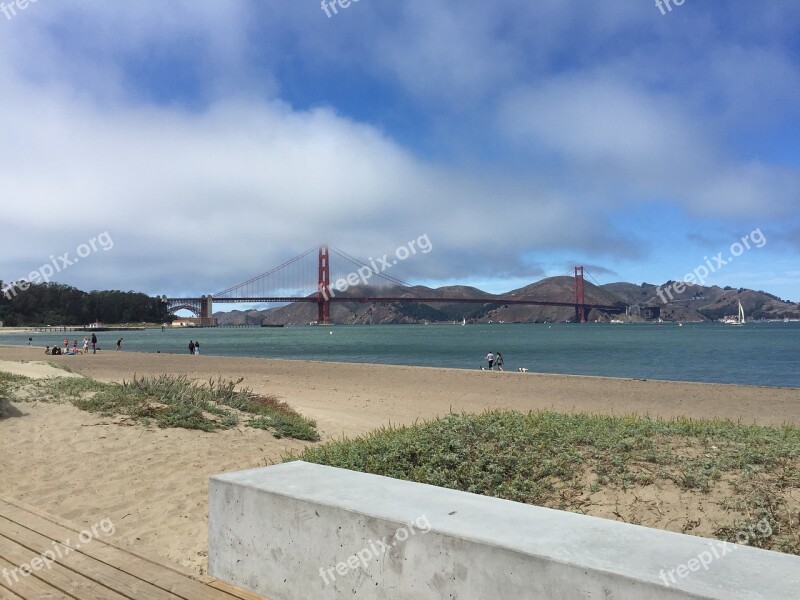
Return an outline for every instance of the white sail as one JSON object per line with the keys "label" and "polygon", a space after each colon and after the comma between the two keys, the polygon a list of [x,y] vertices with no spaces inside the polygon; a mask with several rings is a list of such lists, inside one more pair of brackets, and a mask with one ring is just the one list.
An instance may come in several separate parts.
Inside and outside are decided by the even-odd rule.
{"label": "white sail", "polygon": [[728,325],[733,325],[740,326],[745,324],[745,316],[743,307],[740,301],[737,298],[738,308],[738,312],[736,316],[727,316],[722,319],[722,322]]}

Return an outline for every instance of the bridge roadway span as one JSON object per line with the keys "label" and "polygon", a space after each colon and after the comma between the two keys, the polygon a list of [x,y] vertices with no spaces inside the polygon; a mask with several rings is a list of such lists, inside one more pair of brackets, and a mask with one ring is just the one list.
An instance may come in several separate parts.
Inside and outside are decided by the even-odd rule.
{"label": "bridge roadway span", "polygon": [[[329,302],[374,303],[391,303],[395,302],[414,303],[460,303],[483,304],[534,305],[542,306],[575,307],[575,302],[561,302],[541,300],[494,298],[443,298],[421,297],[339,297],[330,295]],[[296,302],[319,303],[318,297],[315,295],[302,297],[262,297],[240,298],[222,298],[212,297],[213,303],[289,303]],[[610,313],[622,313],[627,308],[623,305],[603,305],[586,303],[582,306],[587,310],[595,309]],[[168,298],[167,301],[200,302],[202,298]]]}

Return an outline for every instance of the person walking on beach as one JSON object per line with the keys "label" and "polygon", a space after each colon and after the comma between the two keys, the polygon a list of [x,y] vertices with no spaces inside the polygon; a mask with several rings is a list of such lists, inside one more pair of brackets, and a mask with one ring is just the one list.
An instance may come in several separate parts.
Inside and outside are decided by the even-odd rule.
{"label": "person walking on beach", "polygon": [[123,338],[119,338],[116,344],[116,350],[114,351],[119,351],[121,348],[121,344],[123,340]]}
{"label": "person walking on beach", "polygon": [[28,338],[29,346],[33,345],[32,344],[32,337],[30,337]]}
{"label": "person walking on beach", "polygon": [[86,354],[88,353],[89,340],[87,336],[84,337],[83,346],[83,353]]}
{"label": "person walking on beach", "polygon": [[91,344],[93,352],[93,354],[96,354],[97,340],[97,336],[93,333],[91,337]]}
{"label": "person walking on beach", "polygon": [[504,361],[502,356],[500,352],[497,352],[496,355],[495,364],[499,371],[504,371],[503,367]]}
{"label": "person walking on beach", "polygon": [[493,366],[495,358],[494,354],[491,351],[487,353],[486,359],[488,363],[488,370],[493,370]]}
{"label": "person walking on beach", "polygon": [[64,346],[65,350],[68,350],[69,346],[69,340],[70,339],[66,338],[64,340]]}
{"label": "person walking on beach", "polygon": [[190,340],[188,348],[189,348],[189,353],[193,355],[195,350],[195,345],[193,341],[191,340]]}
{"label": "person walking on beach", "polygon": [[196,341],[195,343],[194,350],[194,354],[196,355],[200,355],[200,346],[199,341]]}

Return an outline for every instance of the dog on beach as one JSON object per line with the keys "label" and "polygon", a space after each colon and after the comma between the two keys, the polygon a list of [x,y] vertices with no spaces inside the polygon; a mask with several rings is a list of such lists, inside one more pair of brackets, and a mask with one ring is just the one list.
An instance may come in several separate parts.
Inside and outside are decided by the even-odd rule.
{"label": "dog on beach", "polygon": [[528,371],[528,369],[523,367],[519,367],[518,370],[519,372],[523,373],[527,373]]}

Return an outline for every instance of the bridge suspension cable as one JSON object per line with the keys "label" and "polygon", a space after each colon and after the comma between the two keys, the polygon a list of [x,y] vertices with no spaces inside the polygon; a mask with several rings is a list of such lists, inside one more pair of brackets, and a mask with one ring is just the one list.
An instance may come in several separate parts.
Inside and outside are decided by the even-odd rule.
{"label": "bridge suspension cable", "polygon": [[313,252],[317,252],[318,248],[314,247],[307,251],[262,274],[256,276],[246,281],[231,287],[223,291],[213,295],[214,298],[222,297],[248,285],[254,283],[287,267],[307,256]]}
{"label": "bridge suspension cable", "polygon": [[354,265],[360,268],[366,268],[376,275],[394,284],[406,287],[411,287],[411,284],[399,279],[383,273],[379,272],[371,266],[364,263],[344,252],[336,248],[331,248],[331,251],[338,255],[340,257]]}
{"label": "bridge suspension cable", "polygon": [[588,276],[596,286],[600,287],[601,285],[593,276],[591,273],[585,270],[585,274],[588,275]]}

